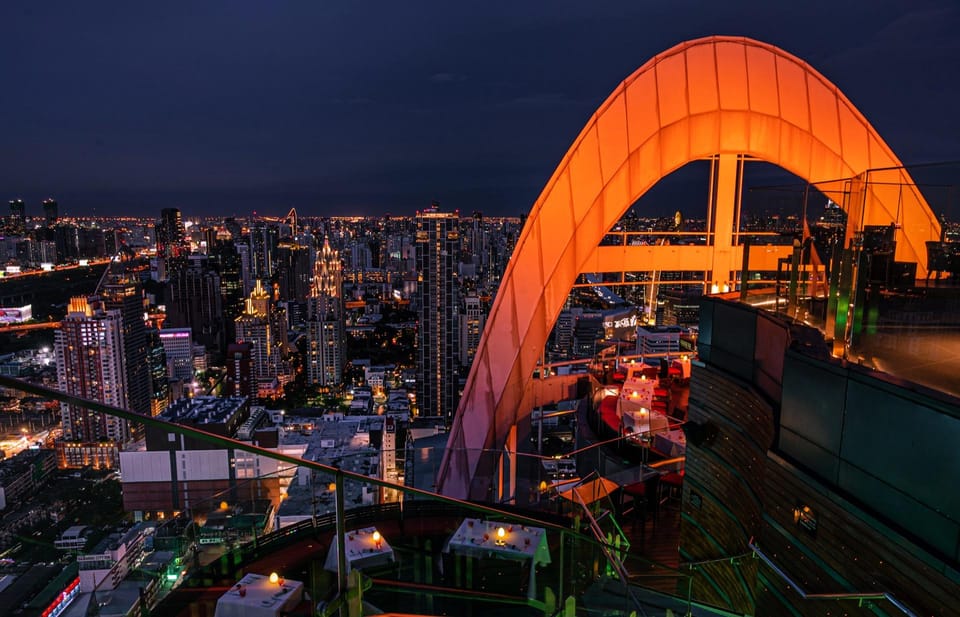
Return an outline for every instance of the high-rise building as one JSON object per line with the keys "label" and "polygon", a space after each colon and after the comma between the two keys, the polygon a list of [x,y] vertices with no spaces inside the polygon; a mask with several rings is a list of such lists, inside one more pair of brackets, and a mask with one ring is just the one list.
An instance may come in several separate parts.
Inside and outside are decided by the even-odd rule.
{"label": "high-rise building", "polygon": [[306,363],[307,383],[311,385],[334,386],[341,384],[345,360],[343,316],[342,309],[342,265],[338,251],[331,248],[328,238],[325,238],[323,247],[316,259],[311,291],[307,304],[307,346]]}
{"label": "high-rise building", "polygon": [[237,249],[246,247],[246,245],[237,245],[231,240],[216,240],[212,246],[208,247],[208,254],[211,267],[219,274],[220,280],[221,301],[225,331],[225,341],[230,342],[235,340],[234,321],[243,312],[245,305],[245,298],[250,291],[245,291],[242,255]]}
{"label": "high-rise building", "polygon": [[271,296],[258,280],[254,289],[247,301],[245,311],[235,320],[236,342],[248,342],[252,344],[251,359],[253,376],[260,388],[269,388],[277,382],[283,383],[290,378],[290,373],[287,358],[288,353],[286,315],[282,308],[273,305]]}
{"label": "high-rise building", "polygon": [[257,383],[252,374],[252,368],[253,342],[241,342],[228,345],[226,366],[227,372],[224,381],[224,396],[244,396],[252,398],[256,398],[258,391]]}
{"label": "high-rise building", "polygon": [[469,370],[478,347],[485,323],[486,315],[480,298],[475,292],[463,298],[462,306],[459,317],[460,339],[460,354],[459,361],[464,373]]}
{"label": "high-rise building", "polygon": [[[55,334],[55,348],[58,384],[60,390],[72,395],[119,407],[127,407],[127,375],[124,360],[125,345],[123,316],[120,310],[109,310],[99,298],[76,297],[70,300],[67,314]],[[91,465],[95,467],[114,467],[117,462],[118,445],[128,441],[130,434],[127,422],[122,419],[62,403],[61,411],[64,436],[60,464],[64,467]]]}
{"label": "high-rise building", "polygon": [[416,252],[418,279],[417,296],[418,322],[418,370],[417,399],[420,415],[444,417],[448,423],[452,418],[458,402],[458,334],[457,322],[458,300],[457,257],[459,250],[458,213],[440,213],[435,205],[416,214]]}
{"label": "high-rise building", "polygon": [[181,264],[171,270],[168,290],[169,294],[167,304],[167,325],[171,327],[188,327],[192,329],[194,339],[212,351],[222,352],[226,346],[224,317],[222,308],[221,281],[219,274],[209,266],[207,256],[190,256],[187,264]]}
{"label": "high-rise building", "polygon": [[102,294],[106,309],[119,311],[122,319],[123,337],[123,353],[126,376],[126,408],[137,413],[147,415],[151,414],[151,388],[149,367],[147,363],[147,338],[144,317],[144,301],[142,288],[125,275],[115,275],[111,274],[103,287]]}
{"label": "high-rise building", "polygon": [[287,310],[291,326],[298,327],[302,326],[306,317],[306,301],[311,289],[311,282],[313,266],[310,247],[295,243],[283,242],[277,249],[277,258],[275,264],[275,273],[278,281],[279,295],[280,300],[286,303]]}
{"label": "high-rise building", "polygon": [[161,258],[175,257],[181,253],[185,239],[185,230],[180,210],[176,208],[163,208],[160,218],[156,225],[155,234],[156,232],[157,256]]}
{"label": "high-rise building", "polygon": [[53,227],[58,222],[59,218],[58,204],[56,200],[49,198],[42,201],[42,207],[44,214],[45,223],[46,227]]}
{"label": "high-rise building", "polygon": [[160,337],[160,331],[154,328],[148,328],[146,332],[147,346],[147,362],[151,385],[150,400],[151,405],[150,414],[152,418],[158,415],[168,406],[170,399],[170,393],[169,380],[167,372],[167,358],[164,347]]}
{"label": "high-rise building", "polygon": [[158,335],[163,347],[166,357],[166,376],[184,382],[189,382],[193,380],[193,351],[192,332],[190,328],[168,328],[160,331]]}
{"label": "high-rise building", "polygon": [[274,274],[274,261],[279,239],[279,229],[273,225],[267,225],[262,219],[253,223],[249,233],[249,240],[251,264],[251,274],[253,278],[268,279]]}
{"label": "high-rise building", "polygon": [[25,205],[23,199],[14,199],[9,202],[10,210],[10,214],[9,227],[11,232],[16,235],[22,235],[25,231],[26,226]]}

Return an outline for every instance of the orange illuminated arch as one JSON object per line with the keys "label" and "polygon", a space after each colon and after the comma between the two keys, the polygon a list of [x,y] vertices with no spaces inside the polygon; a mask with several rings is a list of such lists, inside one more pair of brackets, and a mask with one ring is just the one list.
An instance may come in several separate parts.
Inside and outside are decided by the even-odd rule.
{"label": "orange illuminated arch", "polygon": [[578,275],[604,236],[635,201],[663,177],[691,161],[719,155],[745,155],[773,163],[812,183],[859,176],[875,169],[891,170],[901,187],[890,195],[879,193],[863,199],[859,225],[899,224],[897,259],[918,262],[918,276],[926,274],[925,241],[939,238],[939,224],[895,155],[850,101],[829,81],[803,61],[774,46],[740,37],[711,37],[683,43],[651,59],[615,89],[582,130],[534,204],[506,271],[490,314],[455,419],[438,480],[439,491],[449,496],[485,498],[490,484],[491,460],[480,451],[501,449],[511,428],[527,415],[533,403],[530,382],[549,334]]}

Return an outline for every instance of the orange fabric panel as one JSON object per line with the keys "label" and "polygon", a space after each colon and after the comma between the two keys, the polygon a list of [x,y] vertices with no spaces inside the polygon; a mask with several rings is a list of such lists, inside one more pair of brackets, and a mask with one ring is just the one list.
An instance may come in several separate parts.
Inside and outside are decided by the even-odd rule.
{"label": "orange fabric panel", "polygon": [[818,79],[807,79],[809,101],[811,116],[811,130],[824,145],[836,155],[841,154],[837,110],[838,102],[834,92],[828,86]]}
{"label": "orange fabric panel", "polygon": [[632,151],[642,145],[659,131],[660,125],[654,71],[649,71],[638,75],[627,83],[626,95],[628,136],[629,149]]}
{"label": "orange fabric panel", "polygon": [[689,115],[687,104],[687,85],[684,54],[675,54],[664,58],[656,64],[657,94],[659,104],[660,126],[667,126]]}
{"label": "orange fabric panel", "polygon": [[715,112],[719,105],[717,75],[713,46],[696,46],[686,49],[687,87],[689,93],[688,100],[690,114],[699,114],[707,112]]}
{"label": "orange fabric panel", "polygon": [[570,174],[574,222],[578,222],[592,205],[594,200],[601,190],[603,183],[600,168],[600,156],[596,125],[586,131],[570,162]]}
{"label": "orange fabric panel", "polygon": [[626,95],[622,92],[608,105],[598,117],[597,122],[597,129],[599,141],[601,169],[604,183],[608,182],[626,160],[628,153],[627,128]]}
{"label": "orange fabric panel", "polygon": [[844,159],[852,169],[868,169],[870,165],[869,160],[868,133],[867,128],[847,105],[839,105],[839,115],[840,133]]}
{"label": "orange fabric panel", "polygon": [[745,110],[749,109],[747,76],[744,50],[742,44],[730,42],[717,42],[715,46],[719,91],[720,108],[724,110]]}
{"label": "orange fabric panel", "polygon": [[779,55],[776,59],[776,66],[778,77],[777,83],[780,108],[780,115],[783,120],[803,130],[809,130],[809,113],[805,71],[799,64]]}
{"label": "orange fabric panel", "polygon": [[778,79],[775,58],[767,49],[755,46],[747,46],[746,51],[749,91],[750,109],[756,112],[778,117],[780,116],[779,94],[777,85]]}

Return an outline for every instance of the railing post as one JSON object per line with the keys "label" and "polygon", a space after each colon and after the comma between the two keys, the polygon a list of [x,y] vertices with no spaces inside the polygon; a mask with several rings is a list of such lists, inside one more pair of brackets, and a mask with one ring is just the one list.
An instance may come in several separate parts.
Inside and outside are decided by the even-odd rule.
{"label": "railing post", "polygon": [[336,524],[337,562],[338,582],[338,590],[341,595],[347,593],[347,563],[345,551],[345,525],[344,476],[341,470],[338,469],[335,476],[336,492],[335,490]]}

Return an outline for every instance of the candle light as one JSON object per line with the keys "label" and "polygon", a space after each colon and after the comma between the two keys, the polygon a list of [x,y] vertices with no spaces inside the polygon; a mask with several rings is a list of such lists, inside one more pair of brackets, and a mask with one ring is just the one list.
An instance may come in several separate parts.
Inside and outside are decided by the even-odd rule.
{"label": "candle light", "polygon": [[506,532],[503,526],[499,526],[496,533],[497,535],[497,539],[496,543],[502,546],[504,543],[504,539]]}
{"label": "candle light", "polygon": [[277,584],[279,581],[279,577],[277,573],[276,572],[272,572],[269,576],[269,582],[272,584]]}

